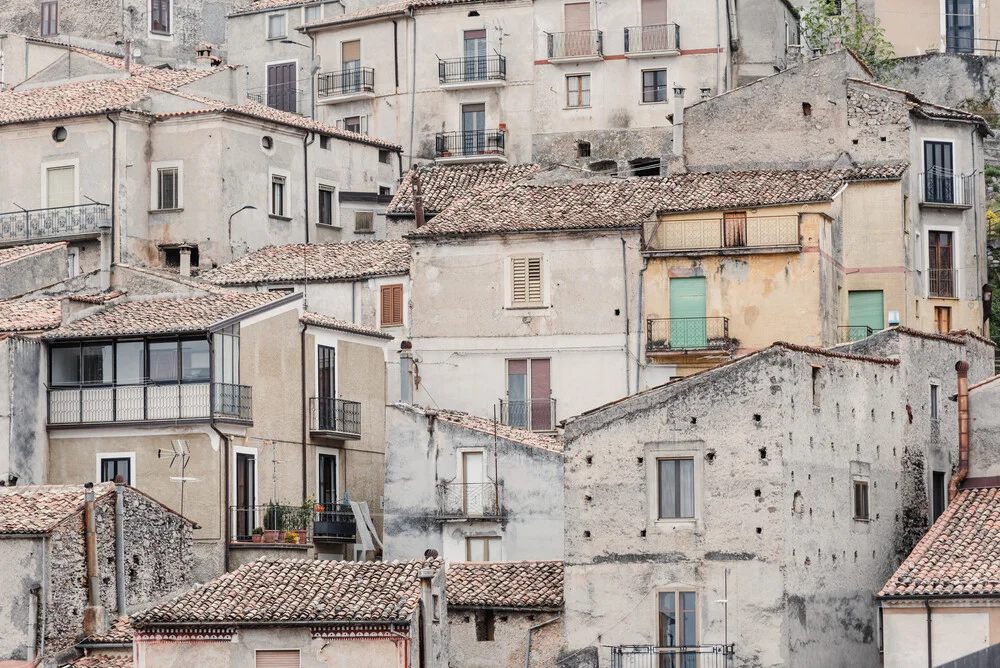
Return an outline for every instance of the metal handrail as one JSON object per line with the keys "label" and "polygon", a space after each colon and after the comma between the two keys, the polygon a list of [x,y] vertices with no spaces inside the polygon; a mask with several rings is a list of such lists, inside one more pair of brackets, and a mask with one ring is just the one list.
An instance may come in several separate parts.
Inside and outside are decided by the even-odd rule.
{"label": "metal handrail", "polygon": [[500,412],[501,424],[533,431],[554,431],[557,423],[556,416],[556,399],[551,397],[512,401],[500,399]]}
{"label": "metal handrail", "polygon": [[796,246],[801,245],[799,217],[795,215],[783,216],[751,217],[740,218],[726,217],[715,217],[687,220],[652,220],[645,223],[644,237],[647,250],[678,251],[689,251],[722,249],[731,250]]}
{"label": "metal handrail", "polygon": [[439,83],[453,83],[502,80],[506,80],[506,58],[500,54],[491,56],[479,56],[444,59],[439,58]]}
{"label": "metal handrail", "polygon": [[374,92],[374,68],[368,67],[357,67],[332,72],[320,73],[317,77],[317,97],[323,98],[360,93]]}
{"label": "metal handrail", "polygon": [[502,492],[502,483],[494,481],[488,481],[479,483],[442,482],[437,484],[437,517],[454,519],[465,518],[497,518],[503,515],[501,500]]}
{"label": "metal handrail", "polygon": [[603,32],[599,30],[587,30],[583,31],[577,31],[554,33],[546,33],[548,58],[567,58],[597,56],[603,57]]}
{"label": "metal handrail", "polygon": [[202,382],[147,383],[130,385],[53,385],[47,389],[47,424],[52,425],[131,422],[155,422],[214,418],[235,420],[248,422],[252,420],[252,388],[244,385]]}
{"label": "metal handrail", "polygon": [[361,434],[361,403],[337,398],[313,397],[309,399],[310,409],[311,431],[338,433],[360,438]]}
{"label": "metal handrail", "polygon": [[874,328],[867,326],[847,326],[838,326],[838,335],[839,343],[850,343],[862,340],[871,336],[874,332]]}
{"label": "metal handrail", "polygon": [[694,318],[647,318],[647,352],[663,352],[677,350],[710,350],[733,351],[736,342],[729,337],[728,317],[698,317]]}
{"label": "metal handrail", "polygon": [[928,293],[930,297],[949,298],[953,298],[957,297],[958,279],[958,269],[936,269],[932,268],[927,270],[928,278]]}
{"label": "metal handrail", "polygon": [[316,510],[312,532],[315,537],[336,538],[354,538],[357,530],[355,515],[350,505],[344,504],[322,504],[323,510]]}
{"label": "metal handrail", "polygon": [[974,202],[974,182],[972,174],[966,175],[957,174],[952,170],[937,168],[933,168],[920,174],[920,203],[927,204],[945,204],[961,206],[972,206]]}
{"label": "metal handrail", "polygon": [[110,205],[101,203],[91,203],[80,205],[22,210],[0,213],[0,242],[51,239],[62,237],[99,233],[102,227],[109,227],[111,223]]}
{"label": "metal handrail", "polygon": [[635,53],[665,51],[675,51],[680,49],[679,26],[673,23],[664,24],[626,27],[624,31],[624,47],[625,53]]}
{"label": "metal handrail", "polygon": [[704,645],[664,647],[648,645],[624,645],[611,647],[611,668],[695,668],[731,668],[735,661],[735,644],[706,644]]}
{"label": "metal handrail", "polygon": [[435,138],[435,149],[436,157],[468,157],[490,155],[504,156],[506,139],[505,131],[499,130],[479,130],[438,133]]}

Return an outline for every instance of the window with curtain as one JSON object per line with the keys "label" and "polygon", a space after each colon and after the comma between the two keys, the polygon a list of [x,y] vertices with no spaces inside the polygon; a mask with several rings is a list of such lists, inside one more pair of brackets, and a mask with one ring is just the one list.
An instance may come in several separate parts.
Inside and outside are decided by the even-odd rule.
{"label": "window with curtain", "polygon": [[660,69],[658,70],[648,70],[643,72],[643,102],[647,103],[664,102],[668,100],[667,69]]}
{"label": "window with curtain", "polygon": [[40,32],[41,36],[52,36],[58,34],[58,1],[41,2],[41,21]]}
{"label": "window with curtain", "polygon": [[578,75],[569,75],[566,77],[567,87],[567,107],[573,108],[578,107],[588,107],[591,103],[590,97],[591,89],[590,74],[582,74]]}
{"label": "window with curtain", "polygon": [[271,214],[277,216],[283,217],[286,215],[285,208],[286,197],[285,193],[286,187],[286,177],[278,175],[272,175],[271,190]]}
{"label": "window with curtain", "polygon": [[322,5],[320,4],[305,6],[304,19],[306,23],[322,18],[323,12]]}
{"label": "window with curtain", "polygon": [[115,363],[116,367],[116,385],[133,385],[142,384],[145,379],[145,346],[143,341],[118,341],[116,345]]}
{"label": "window with curtain", "polygon": [[659,519],[687,519],[694,518],[695,514],[694,461],[690,457],[685,459],[660,459],[657,463]]}
{"label": "window with curtain", "polygon": [[161,34],[169,35],[171,28],[170,22],[171,16],[171,0],[150,0],[150,24],[151,32]]}
{"label": "window with curtain", "polygon": [[73,206],[75,202],[75,166],[61,166],[46,169],[46,207],[53,208]]}
{"label": "window with curtain", "polygon": [[148,344],[149,377],[152,382],[178,382],[178,341],[153,341]]}
{"label": "window with curtain", "polygon": [[114,482],[118,475],[122,475],[125,484],[132,485],[131,459],[128,457],[113,457],[109,458],[101,457],[100,462],[101,482]]}
{"label": "window with curtain", "polygon": [[268,16],[267,27],[268,25],[268,39],[282,39],[287,36],[286,23],[286,15],[282,13],[283,14],[275,14]]}
{"label": "window with curtain", "polygon": [[333,187],[322,185],[318,189],[318,213],[319,215],[318,224],[329,226],[335,226],[334,213],[335,191]]}

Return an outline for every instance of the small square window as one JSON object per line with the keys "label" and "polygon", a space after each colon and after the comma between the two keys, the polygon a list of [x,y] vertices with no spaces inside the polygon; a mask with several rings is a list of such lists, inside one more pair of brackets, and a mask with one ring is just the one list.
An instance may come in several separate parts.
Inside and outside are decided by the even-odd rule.
{"label": "small square window", "polygon": [[180,208],[179,195],[179,169],[175,167],[157,169],[157,210],[171,210]]}
{"label": "small square window", "polygon": [[367,129],[363,120],[366,117],[359,116],[345,117],[341,123],[342,127],[348,131],[362,134],[366,132]]}
{"label": "small square window", "polygon": [[286,214],[285,208],[286,196],[286,177],[278,175],[273,175],[271,182],[271,214],[275,216],[284,217]]}
{"label": "small square window", "polygon": [[355,214],[355,233],[374,233],[373,224],[374,213],[370,211],[357,211]]}
{"label": "small square window", "polygon": [[269,39],[282,39],[287,36],[286,23],[286,15],[282,13],[283,14],[275,14],[267,16],[267,28],[268,32],[267,37]]}
{"label": "small square window", "polygon": [[323,8],[321,4],[305,6],[304,19],[306,23],[322,18],[323,12]]}
{"label": "small square window", "polygon": [[667,69],[660,69],[658,70],[649,70],[643,72],[643,102],[647,103],[664,102],[668,100]]}
{"label": "small square window", "polygon": [[324,150],[330,150],[331,146],[330,137],[324,135],[320,137],[320,148]]}
{"label": "small square window", "polygon": [[591,143],[586,141],[578,141],[577,144],[577,157],[584,158],[591,157],[591,152],[592,150]]}
{"label": "small square window", "polygon": [[392,153],[387,150],[379,149],[379,162],[383,164],[391,164],[391,157]]}
{"label": "small square window", "polygon": [[865,521],[869,521],[869,489],[868,482],[863,480],[855,480],[853,484],[853,507],[854,511],[853,516],[855,520]]}
{"label": "small square window", "polygon": [[391,188],[387,186],[379,186],[379,195],[382,196],[389,196],[393,193],[391,193]]}
{"label": "small square window", "polygon": [[566,77],[567,99],[567,107],[573,108],[582,107],[589,107],[591,103],[591,83],[589,74],[582,74],[580,75],[569,75]]}
{"label": "small square window", "polygon": [[132,457],[100,457],[100,482],[114,482],[118,475],[122,476],[125,484],[132,485]]}

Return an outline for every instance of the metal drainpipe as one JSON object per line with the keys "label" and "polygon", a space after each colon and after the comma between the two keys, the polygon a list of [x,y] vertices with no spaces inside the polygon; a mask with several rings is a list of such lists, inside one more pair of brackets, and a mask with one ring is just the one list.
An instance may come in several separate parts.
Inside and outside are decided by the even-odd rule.
{"label": "metal drainpipe", "polygon": [[958,390],[957,395],[959,419],[959,467],[956,473],[951,479],[949,486],[949,502],[953,501],[957,494],[961,484],[968,475],[969,467],[969,418],[968,395],[968,363],[960,360],[955,366],[958,378]]}
{"label": "metal drainpipe", "polygon": [[[982,259],[981,249],[979,239],[978,214],[978,202],[974,202],[973,211],[976,248],[976,273],[977,279],[975,288],[979,291],[984,282],[980,270]],[[978,128],[974,126],[970,137],[973,169],[973,175],[976,171],[975,137]],[[974,179],[973,184],[973,197],[978,201],[978,195]],[[977,293],[977,299],[982,305],[982,292]]]}
{"label": "metal drainpipe", "polygon": [[416,76],[416,61],[417,53],[416,49],[417,31],[414,8],[410,6],[409,14],[413,28],[411,50],[411,64],[412,74],[410,83],[411,93],[411,111],[409,149],[409,165],[412,169],[414,162],[413,150],[415,119],[415,98]]}
{"label": "metal drainpipe", "polygon": [[619,235],[621,241],[623,274],[624,294],[625,328],[625,353],[626,359],[625,363],[626,383],[626,396],[631,395],[631,388],[629,368],[630,364],[630,353],[629,338],[630,334],[629,299],[627,274],[626,243],[620,230]]}
{"label": "metal drainpipe", "polygon": [[306,475],[308,451],[307,445],[308,423],[308,406],[307,385],[306,362],[306,325],[300,323],[300,348],[301,370],[301,389],[302,399],[301,404],[302,426],[302,478],[303,500],[308,499],[307,480],[307,473]]}
{"label": "metal drainpipe", "polygon": [[530,668],[530,656],[532,641],[532,632],[543,627],[560,620],[562,613],[560,612],[553,618],[531,627],[528,629],[527,634],[526,651],[524,667],[526,668]]}
{"label": "metal drainpipe", "polygon": [[95,497],[92,482],[87,482],[85,486],[84,501],[85,556],[87,589],[87,607],[84,617],[84,632],[87,636],[104,631],[100,627],[98,606],[100,599],[97,557]]}
{"label": "metal drainpipe", "polygon": [[117,219],[116,211],[117,195],[117,134],[118,125],[117,121],[113,120],[110,113],[105,116],[113,126],[112,137],[112,180],[111,178],[112,191],[110,204],[111,224],[112,225],[111,238],[112,264],[117,260],[121,260],[121,253],[115,253],[117,232],[115,223]]}
{"label": "metal drainpipe", "polygon": [[927,668],[933,668],[932,653],[932,646],[931,625],[932,621],[930,604],[928,599],[924,599],[924,602],[926,610],[927,642]]}
{"label": "metal drainpipe", "polygon": [[637,331],[636,368],[636,390],[638,393],[640,386],[641,362],[640,356],[642,349],[642,335],[644,330],[643,323],[644,293],[644,274],[647,268],[648,259],[643,257],[643,266],[639,273],[638,296],[638,306],[640,322]]}
{"label": "metal drainpipe", "polygon": [[310,190],[309,166],[308,159],[308,147],[315,142],[315,134],[312,132],[308,132],[303,136],[304,168],[304,194],[305,212],[304,216],[305,226],[305,244],[310,244],[310,228],[309,230],[310,220],[309,216]]}
{"label": "metal drainpipe", "polygon": [[115,478],[115,556],[116,560],[115,569],[117,604],[117,616],[127,615],[126,598],[124,554],[124,480],[120,475]]}
{"label": "metal drainpipe", "polygon": [[[224,477],[223,481],[224,501],[223,511],[224,513],[224,533],[222,537],[224,546],[224,566],[225,572],[229,572],[230,558],[230,540],[231,530],[229,502],[230,504],[229,485],[229,464],[230,456],[229,445],[230,447],[229,437],[218,429],[215,424],[213,411],[213,417],[210,421],[209,425],[219,436],[221,440],[220,445],[220,451],[224,459],[223,466]],[[214,346],[210,343],[212,355],[214,360]]]}

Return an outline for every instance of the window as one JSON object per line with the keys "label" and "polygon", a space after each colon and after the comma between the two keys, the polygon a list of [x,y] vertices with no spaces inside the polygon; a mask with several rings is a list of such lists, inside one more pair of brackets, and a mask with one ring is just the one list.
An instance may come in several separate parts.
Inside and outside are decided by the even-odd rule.
{"label": "window", "polygon": [[951,204],[955,203],[955,188],[953,147],[952,142],[924,141],[924,201],[931,203],[938,203]]}
{"label": "window", "polygon": [[494,640],[495,628],[495,618],[493,610],[477,610],[475,614],[476,634],[476,638],[477,642],[486,642]]}
{"label": "window", "polygon": [[366,132],[367,128],[366,117],[358,116],[354,116],[350,117],[347,117],[342,120],[340,124],[343,128],[351,132],[360,133],[362,134]]}
{"label": "window", "polygon": [[[318,503],[327,509],[323,512],[332,513],[336,511],[335,506],[341,503],[338,493],[337,459],[337,455],[318,453]],[[327,517],[334,518],[333,514]]]}
{"label": "window", "polygon": [[475,81],[484,80],[488,78],[487,55],[487,33],[485,29],[466,30],[463,35],[463,70],[462,75],[464,81]]}
{"label": "window", "polygon": [[853,516],[855,520],[865,521],[869,521],[869,489],[868,482],[863,480],[854,480],[853,487]]}
{"label": "window", "polygon": [[378,192],[379,196],[391,196],[391,188],[387,186],[379,186],[379,190]]}
{"label": "window", "polygon": [[884,306],[883,291],[878,290],[870,291],[848,291],[848,325],[852,328],[867,328],[859,330],[858,338],[863,338],[868,335],[868,328],[873,332],[881,331],[884,327]]}
{"label": "window", "polygon": [[53,346],[50,355],[51,381],[52,385],[107,385],[113,383],[112,358],[112,343],[89,343],[84,345],[76,344]]}
{"label": "window", "polygon": [[240,383],[240,327],[238,323],[214,332],[214,379],[216,385],[214,389],[217,410],[229,415],[241,415],[240,394],[239,389],[234,387]]}
{"label": "window", "polygon": [[52,36],[58,34],[58,1],[41,2],[41,17],[40,36]]}
{"label": "window", "polygon": [[821,367],[817,366],[812,366],[811,370],[812,386],[812,404],[814,408],[820,408],[820,401],[821,397],[820,392],[820,371]]}
{"label": "window", "polygon": [[937,385],[932,384],[930,387],[930,418],[933,422],[938,420],[938,401],[939,389]]}
{"label": "window", "polygon": [[300,650],[294,649],[292,650],[255,650],[255,668],[300,668]]}
{"label": "window", "polygon": [[[322,431],[337,431],[338,423],[337,398],[336,347],[319,345],[317,350],[317,428]],[[340,416],[341,422],[345,416]]]}
{"label": "window", "polygon": [[389,150],[379,149],[379,162],[383,164],[391,164],[391,158],[392,154]]}
{"label": "window", "polygon": [[324,150],[331,150],[331,146],[330,137],[325,135],[321,135],[320,140],[320,148]]}
{"label": "window", "polygon": [[551,359],[509,359],[507,363],[507,401],[502,407],[502,419],[504,424],[534,431],[550,431],[555,429],[555,417],[554,404],[551,395]]}
{"label": "window", "polygon": [[122,475],[125,484],[132,485],[132,458],[127,456],[125,457],[100,457],[99,463],[100,467],[100,482],[114,482],[118,475]]}
{"label": "window", "polygon": [[330,186],[320,185],[318,192],[318,209],[319,213],[318,224],[329,226],[335,226],[338,221],[335,221],[334,216],[335,189]]}
{"label": "window", "polygon": [[953,247],[953,232],[930,230],[928,234],[928,278],[929,296],[934,297],[952,298],[957,296],[956,274],[954,270]]}
{"label": "window", "polygon": [[[658,593],[658,642],[661,647],[683,647],[688,648],[697,646],[697,594],[692,591],[667,591]],[[696,666],[698,662],[697,654],[684,652],[678,655],[664,655],[666,661],[659,664],[662,668],[687,668]]]}
{"label": "window", "polygon": [[657,459],[658,499],[659,504],[658,519],[694,519],[694,459],[686,458],[684,459]]}
{"label": "window", "polygon": [[296,72],[297,65],[295,61],[282,63],[271,64],[267,66],[267,90],[266,100],[267,106],[280,110],[296,113],[297,109],[297,91]]}
{"label": "window", "polygon": [[177,167],[157,168],[157,210],[171,210],[180,208],[179,193],[179,170]]}
{"label": "window", "polygon": [[724,247],[745,247],[747,244],[747,212],[727,212],[723,214],[724,240]]}
{"label": "window", "polygon": [[522,256],[511,258],[511,295],[510,304],[512,308],[523,307],[539,307],[544,306],[542,260],[542,256]]}
{"label": "window", "polygon": [[578,75],[567,75],[566,79],[567,99],[567,107],[571,108],[582,107],[587,107],[591,105],[590,96],[591,88],[590,86],[590,74],[582,74]]}
{"label": "window", "polygon": [[272,14],[267,17],[267,37],[269,40],[278,39],[282,39],[287,36],[286,25],[286,15],[282,13],[280,14]]}
{"label": "window", "polygon": [[79,257],[80,249],[69,249],[67,252],[67,276],[70,278],[77,276],[80,272]]}
{"label": "window", "polygon": [[52,167],[46,169],[46,208],[70,207],[76,204],[76,177],[75,166],[71,165]]}
{"label": "window", "polygon": [[177,341],[153,341],[148,344],[149,377],[152,382],[178,382],[178,346]]}
{"label": "window", "polygon": [[317,4],[304,7],[304,19],[306,23],[322,18],[323,12],[323,8],[321,4]]}
{"label": "window", "polygon": [[577,141],[577,156],[580,158],[584,158],[591,157],[591,149],[592,151],[591,143],[587,141]]}
{"label": "window", "polygon": [[501,560],[501,537],[466,537],[467,561],[478,562],[497,561]]}
{"label": "window", "polygon": [[932,508],[933,516],[932,521],[936,521],[944,511],[946,505],[945,496],[946,492],[945,477],[945,473],[940,471],[932,471]]}
{"label": "window", "polygon": [[946,50],[951,53],[975,53],[974,7],[973,0],[946,0],[945,5],[946,39]]}
{"label": "window", "polygon": [[171,0],[150,0],[150,31],[158,34],[169,35],[171,31]]}
{"label": "window", "polygon": [[943,307],[937,306],[935,309],[935,322],[938,333],[945,334],[949,333],[951,330],[951,307]]}
{"label": "window", "polygon": [[286,199],[286,177],[279,175],[272,175],[271,180],[271,215],[282,217],[286,217],[286,211],[285,207]]}
{"label": "window", "polygon": [[145,382],[145,343],[141,341],[122,341],[116,342],[115,364],[116,368],[116,385],[139,385]]}
{"label": "window", "polygon": [[394,284],[381,286],[381,326],[385,327],[392,326],[399,326],[403,325],[403,284]]}
{"label": "window", "polygon": [[210,349],[208,340],[188,340],[180,342],[181,358],[181,377],[184,382],[208,381],[210,377]]}
{"label": "window", "polygon": [[643,71],[643,97],[642,101],[645,103],[666,102],[668,99],[667,69],[653,70]]}
{"label": "window", "polygon": [[374,232],[373,225],[374,213],[370,211],[357,211],[355,214],[355,233],[370,233]]}

